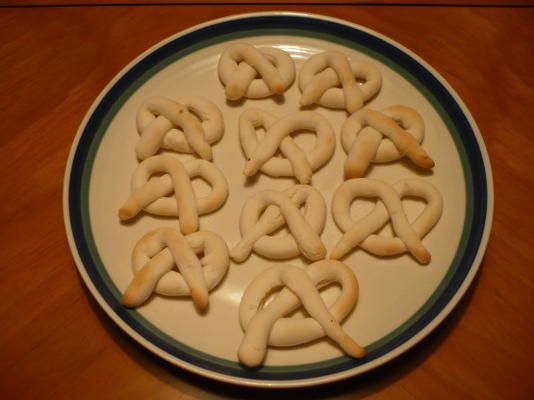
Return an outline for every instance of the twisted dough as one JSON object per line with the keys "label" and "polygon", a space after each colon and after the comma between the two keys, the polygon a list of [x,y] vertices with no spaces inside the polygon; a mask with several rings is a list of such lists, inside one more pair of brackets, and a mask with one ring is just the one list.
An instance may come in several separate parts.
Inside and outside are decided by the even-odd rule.
{"label": "twisted dough", "polygon": [[[358,282],[352,271],[342,262],[330,260],[323,260],[312,264],[305,269],[283,264],[271,267],[262,272],[247,288],[243,294],[239,309],[239,315],[241,326],[245,333],[238,351],[238,359],[250,368],[261,364],[266,354],[267,346],[292,346],[310,342],[326,335],[336,342],[350,357],[362,358],[366,351],[342,330],[340,323],[354,307],[358,296]],[[341,293],[329,310],[318,293],[318,288],[334,282],[341,284]],[[302,305],[309,314],[310,318],[282,318],[300,307]],[[285,286],[267,306],[262,307],[264,299],[267,295],[280,286]]]}
{"label": "twisted dough", "polygon": [[[214,164],[204,160],[193,160],[183,164],[180,160],[168,155],[157,155],[149,158],[140,163],[134,172],[132,179],[132,191],[129,198],[119,210],[119,216],[121,220],[126,220],[134,217],[142,210],[158,215],[169,216],[178,216],[181,230],[185,235],[194,232],[198,229],[198,216],[215,210],[223,204],[228,195],[228,185],[226,179],[222,173]],[[197,176],[205,180],[212,188],[211,192],[206,196],[197,199],[190,181]],[[151,177],[153,175],[162,172],[166,175]],[[165,197],[173,193],[175,198]]]}
{"label": "twisted dough", "polygon": [[201,97],[184,97],[175,102],[162,97],[152,97],[142,104],[137,113],[137,129],[141,137],[136,146],[136,152],[139,160],[144,160],[154,155],[161,148],[187,153],[196,153],[203,159],[212,160],[212,150],[210,144],[219,140],[223,134],[224,128],[223,118],[219,109],[212,103]]}
{"label": "twisted dough", "polygon": [[364,175],[371,162],[383,163],[393,161],[405,155],[417,165],[423,168],[434,168],[434,162],[419,144],[422,140],[424,135],[424,123],[420,115],[413,109],[403,106],[393,106],[385,109],[382,113],[368,109],[361,110],[351,115],[342,126],[341,135],[342,146],[348,155],[344,166],[346,178],[357,178]]}
{"label": "twisted dough", "polygon": [[[202,310],[208,306],[208,294],[222,279],[227,271],[229,263],[228,251],[225,242],[217,234],[210,232],[196,232],[185,237],[177,230],[170,228],[160,228],[145,235],[134,247],[132,258],[134,277],[124,294],[121,301],[126,307],[136,307],[144,303],[153,292],[167,296],[191,296],[196,307]],[[203,253],[201,260],[196,255]],[[172,269],[176,266],[179,272]]]}
{"label": "twisted dough", "polygon": [[[360,62],[350,62],[342,52],[328,51],[310,57],[303,65],[299,74],[299,87],[302,93],[300,104],[304,106],[316,103],[331,108],[346,109],[349,113],[353,113],[363,107],[364,103],[374,96],[381,89],[381,75],[378,69],[373,65]],[[357,80],[365,81],[360,85]]]}
{"label": "twisted dough", "polygon": [[218,67],[219,77],[226,89],[226,97],[230,100],[237,100],[243,97],[252,98],[261,98],[276,94],[281,94],[291,85],[295,77],[295,68],[291,57],[285,52],[276,48],[262,48],[258,49],[253,46],[243,43],[236,43],[227,48],[222,54],[219,60]]}
{"label": "twisted dough", "polygon": [[[381,255],[392,255],[409,251],[420,263],[427,264],[431,261],[431,255],[423,245],[420,239],[426,235],[438,221],[442,212],[442,197],[438,190],[429,183],[422,180],[408,179],[400,181],[393,185],[374,179],[360,178],[346,181],[335,192],[332,201],[332,214],[336,223],[341,230],[345,232],[332,251],[330,258],[339,259],[354,247],[359,246],[374,254]],[[350,216],[350,206],[355,197],[378,197],[381,201],[377,202],[373,210],[366,216],[355,223]],[[401,198],[406,196],[412,196],[422,198],[427,202],[426,208],[411,226],[402,207]],[[372,234],[380,229],[389,219],[392,223],[393,228],[398,237],[394,238],[387,238]]]}
{"label": "twisted dough", "polygon": [[[260,170],[271,176],[295,176],[301,184],[307,184],[311,182],[312,173],[326,163],[332,156],[335,149],[335,136],[332,128],[327,119],[317,113],[310,111],[304,111],[296,112],[278,120],[272,115],[260,109],[251,108],[241,114],[239,121],[239,130],[241,145],[247,158],[244,172],[245,176],[252,176]],[[313,150],[308,153],[304,153],[293,140],[290,135],[298,130],[308,130],[316,133],[317,137]],[[257,137],[255,130],[261,126],[267,131],[260,142]],[[286,158],[273,157],[278,149]]]}
{"label": "twisted dough", "polygon": [[[310,186],[297,185],[282,192],[267,190],[261,191],[250,197],[244,205],[240,217],[240,230],[243,238],[231,251],[231,256],[233,260],[240,262],[246,259],[253,250],[260,255],[274,259],[285,259],[297,256],[301,253],[310,260],[318,260],[324,258],[326,254],[326,250],[319,236],[324,228],[326,217],[326,206],[322,196],[318,190]],[[291,234],[276,238],[267,235],[282,227],[286,222]],[[304,203],[304,214],[301,213],[300,208]]]}

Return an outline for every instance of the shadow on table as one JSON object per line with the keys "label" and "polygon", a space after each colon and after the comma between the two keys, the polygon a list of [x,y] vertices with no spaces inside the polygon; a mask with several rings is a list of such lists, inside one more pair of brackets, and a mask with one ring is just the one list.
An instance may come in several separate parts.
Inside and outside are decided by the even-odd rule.
{"label": "shadow on table", "polygon": [[312,399],[335,398],[339,396],[345,398],[349,393],[351,399],[363,398],[392,384],[415,369],[439,347],[458,323],[470,302],[483,270],[484,260],[481,269],[459,303],[449,315],[432,333],[408,351],[382,366],[358,376],[340,381],[322,385],[303,388],[285,389],[269,389],[244,387],[211,380],[197,375],[175,366],[159,358],[141,346],[121,330],[101,309],[88,290],[83,286],[91,305],[99,319],[117,344],[129,356],[154,376],[167,384],[187,394],[209,400],[224,399],[272,399],[273,395],[280,399],[300,397]]}

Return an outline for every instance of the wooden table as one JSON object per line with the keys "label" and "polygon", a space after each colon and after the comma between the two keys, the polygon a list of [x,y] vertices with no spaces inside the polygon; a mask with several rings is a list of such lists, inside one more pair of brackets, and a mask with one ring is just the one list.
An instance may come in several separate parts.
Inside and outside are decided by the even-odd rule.
{"label": "wooden table", "polygon": [[[459,6],[455,0],[444,6],[376,4],[372,5],[328,5],[324,4],[270,5],[266,4],[160,5],[69,6],[77,2],[0,2],[5,5],[23,4],[31,6],[0,8],[0,85],[2,198],[4,202],[0,212],[1,229],[0,390],[4,398],[125,398],[184,399],[281,398],[464,399],[534,399],[534,316],[533,310],[534,242],[531,228],[534,192],[533,152],[534,36],[534,8],[498,7],[499,2],[470,2],[478,6]],[[68,246],[63,224],[62,186],[68,151],[80,122],[96,96],[123,66],[154,44],[175,32],[212,19],[244,12],[281,9],[312,12],[349,20],[383,33],[417,53],[442,74],[464,100],[478,124],[491,159],[495,190],[495,210],[492,234],[480,272],[458,307],[429,337],[401,357],[370,373],[337,383],[309,389],[270,391],[235,387],[202,378],[165,363],[136,344],[105,315],[86,288],[77,271]]]}

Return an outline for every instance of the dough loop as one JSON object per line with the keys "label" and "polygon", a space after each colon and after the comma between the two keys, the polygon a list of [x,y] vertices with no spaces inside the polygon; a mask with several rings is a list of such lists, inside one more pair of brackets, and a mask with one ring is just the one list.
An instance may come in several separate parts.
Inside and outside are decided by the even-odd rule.
{"label": "dough loop", "polygon": [[[352,249],[358,246],[373,254],[380,255],[395,255],[409,251],[421,264],[428,264],[431,260],[431,254],[423,245],[421,239],[429,232],[439,219],[442,213],[443,203],[441,194],[435,187],[426,181],[415,179],[402,180],[393,185],[374,179],[361,178],[345,181],[335,192],[332,201],[332,215],[337,225],[344,233],[334,248],[330,256],[331,259],[338,259],[344,256]],[[355,222],[350,216],[350,207],[353,200],[358,197],[379,198],[373,210],[366,216]],[[413,223],[409,223],[400,199],[407,196],[423,198],[427,203],[426,207]],[[382,228],[390,220],[392,224],[393,229],[397,236],[389,238],[373,234]]]}
{"label": "dough loop", "polygon": [[144,160],[154,155],[161,149],[166,149],[184,153],[196,153],[203,159],[209,160],[213,159],[212,150],[210,144],[217,142],[222,136],[224,131],[224,124],[221,112],[214,104],[203,98],[197,97],[185,97],[178,100],[176,102],[162,97],[152,97],[142,104],[138,111],[136,120],[137,128],[140,138],[136,146],[136,153],[139,160]]}
{"label": "dough loop", "polygon": [[[142,304],[154,293],[169,296],[191,296],[196,307],[201,310],[205,309],[208,304],[208,292],[218,285],[228,270],[229,260],[228,250],[224,241],[215,233],[203,231],[184,236],[177,229],[167,228],[159,228],[147,234],[135,245],[132,255],[132,261],[134,277],[124,294],[121,301],[126,307],[136,307]],[[177,266],[178,271],[174,270]]]}
{"label": "dough loop", "polygon": [[[245,260],[253,250],[262,256],[273,259],[287,259],[302,254],[307,258],[314,261],[324,258],[326,254],[326,250],[319,236],[324,227],[326,218],[326,207],[324,199],[318,190],[310,186],[297,185],[282,192],[271,190],[261,191],[250,197],[243,206],[240,217],[240,230],[243,238],[231,251],[231,256],[233,260],[240,262]],[[284,226],[286,223],[291,234],[278,237],[266,236]],[[304,213],[299,209],[303,205]]]}
{"label": "dough loop", "polygon": [[[277,119],[272,115],[260,109],[251,108],[241,114],[239,121],[239,132],[241,144],[247,160],[244,171],[245,176],[253,176],[260,170],[268,175],[276,177],[294,176],[302,184],[310,184],[313,173],[327,162],[333,155],[336,141],[333,129],[327,119],[319,114],[311,111],[302,111],[293,113],[281,119]],[[291,134],[302,130],[314,132],[317,137],[313,149],[306,154],[292,139]],[[258,140],[256,129],[264,128],[266,132],[262,140]],[[284,157],[274,157],[278,149]]]}
{"label": "dough loop", "polygon": [[[239,308],[239,318],[244,335],[238,351],[238,358],[245,366],[254,367],[262,363],[268,346],[293,346],[309,342],[327,336],[337,343],[345,353],[352,357],[360,358],[365,356],[365,350],[352,339],[339,324],[355,306],[358,296],[358,281],[351,269],[341,262],[332,260],[321,260],[310,265],[304,269],[287,264],[282,264],[270,267],[257,276],[245,290]],[[317,289],[332,283],[337,283],[342,287],[339,296],[331,306],[327,307]],[[284,317],[303,306],[310,316],[306,318],[290,318]],[[266,297],[279,287],[283,288],[268,305],[263,306]]]}
{"label": "dough loop", "polygon": [[344,123],[341,130],[341,144],[347,155],[344,170],[346,178],[358,178],[363,176],[371,163],[383,163],[397,160],[405,155],[418,166],[424,168],[434,168],[434,162],[419,144],[422,140],[424,135],[424,122],[420,115],[413,109],[403,106],[393,106],[385,109],[382,113],[368,109],[363,109],[351,115]]}
{"label": "dough loop", "polygon": [[[129,198],[119,210],[119,216],[121,220],[126,220],[134,217],[142,210],[152,214],[164,216],[178,216],[181,230],[185,235],[198,230],[198,216],[211,212],[222,206],[228,195],[228,183],[221,171],[211,162],[198,159],[183,163],[179,160],[169,155],[157,155],[142,161],[135,170],[132,179],[132,191]],[[211,191],[208,195],[196,198],[191,181],[194,177],[199,177],[206,181],[211,187]],[[161,173],[165,173],[160,176],[152,176]],[[172,194],[174,197],[166,197]]]}
{"label": "dough loop", "polygon": [[232,100],[237,100],[243,97],[250,98],[262,98],[277,94],[282,94],[293,82],[295,78],[295,67],[292,59],[287,53],[279,49],[266,47],[259,48],[243,43],[236,43],[227,48],[220,57],[218,65],[218,71],[219,77],[224,86],[227,99]]}
{"label": "dough loop", "polygon": [[[307,60],[302,67],[299,74],[299,87],[302,93],[300,103],[304,106],[314,104],[318,104],[329,108],[346,109],[349,113],[353,113],[362,108],[367,101],[377,94],[381,87],[382,81],[380,72],[374,65],[361,62],[351,61],[342,53],[333,51],[328,51],[314,55]],[[358,81],[364,81],[360,85]]]}

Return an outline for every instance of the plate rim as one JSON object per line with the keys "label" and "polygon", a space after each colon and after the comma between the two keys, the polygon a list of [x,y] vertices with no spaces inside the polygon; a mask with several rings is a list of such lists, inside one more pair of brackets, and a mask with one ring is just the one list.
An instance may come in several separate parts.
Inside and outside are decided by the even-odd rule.
{"label": "plate rim", "polygon": [[[236,14],[204,22],[176,33],[160,41],[136,57],[116,74],[101,91],[94,101],[81,122],[70,149],[64,176],[63,199],[64,224],[70,249],[79,272],[92,295],[110,318],[127,334],[148,350],[170,363],[207,378],[244,386],[278,388],[300,387],[323,384],[349,378],[364,373],[398,357],[430,334],[454,309],[472,283],[479,269],[486,250],[492,226],[494,209],[494,191],[491,165],[484,141],[476,123],[466,105],[451,86],[434,68],[412,51],[389,37],[366,27],[352,22],[315,13],[284,11],[268,11]],[[399,346],[374,360],[357,368],[358,373],[350,373],[351,369],[318,377],[289,380],[278,380],[266,381],[233,376],[206,369],[177,358],[161,349],[132,329],[112,308],[101,295],[87,272],[76,245],[70,218],[69,192],[70,188],[70,177],[75,154],[78,148],[79,142],[89,120],[102,99],[109,91],[132,67],[159,48],[179,37],[216,24],[247,18],[264,16],[275,17],[287,16],[321,20],[341,25],[361,31],[376,37],[394,46],[422,65],[443,85],[462,111],[472,130],[482,159],[486,180],[486,217],[478,250],[469,270],[462,283],[445,306],[425,327]]]}

